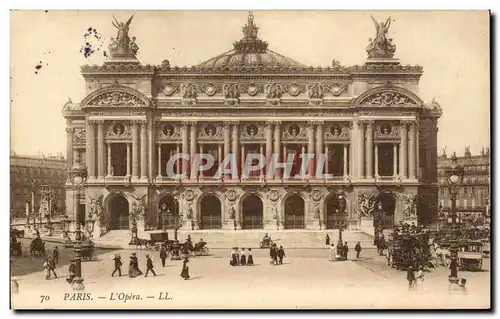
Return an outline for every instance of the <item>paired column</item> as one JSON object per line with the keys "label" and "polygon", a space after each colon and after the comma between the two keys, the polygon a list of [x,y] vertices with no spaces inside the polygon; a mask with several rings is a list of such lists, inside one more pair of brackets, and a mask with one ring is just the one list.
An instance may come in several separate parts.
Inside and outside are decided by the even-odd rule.
{"label": "paired column", "polygon": [[265,165],[266,171],[266,175],[268,170],[272,155],[272,149],[273,131],[273,126],[272,122],[266,122],[265,130],[266,148],[265,146],[266,155],[265,153],[266,159],[266,167]]}
{"label": "paired column", "polygon": [[400,149],[399,156],[400,154],[399,163],[400,170],[399,174],[401,178],[406,179],[407,177],[407,167],[408,159],[407,161],[408,147],[408,138],[407,123],[406,121],[402,121],[400,125],[400,132],[401,138]]}
{"label": "paired column", "polygon": [[375,144],[375,165],[374,163],[375,171],[375,178],[378,178],[379,176],[379,159],[378,144]]}
{"label": "paired column", "polygon": [[397,170],[397,158],[398,160],[397,154],[398,148],[396,143],[394,143],[393,148],[393,177],[396,177],[398,173]]}
{"label": "paired column", "polygon": [[[366,149],[366,178],[369,179],[373,178],[373,121],[369,120],[370,121],[366,121],[366,145],[365,143]],[[376,154],[376,156],[376,162],[378,159]]]}
{"label": "paired column", "polygon": [[350,176],[355,177],[357,176],[357,151],[356,153],[357,145],[358,122],[357,120],[353,120],[350,124],[350,172]]}
{"label": "paired column", "polygon": [[[126,161],[127,165],[127,177],[131,176],[131,144],[129,143],[127,143],[127,157]],[[110,149],[109,158],[109,162],[111,162],[111,145],[109,145]],[[109,166],[110,168],[111,171],[111,166]]]}
{"label": "paired column", "polygon": [[87,124],[86,135],[87,133],[86,141],[86,145],[87,151],[86,149],[88,178],[90,179],[94,179],[96,178],[95,169],[95,134],[94,129],[95,121],[89,120],[88,119]]}
{"label": "paired column", "polygon": [[[275,122],[274,133],[274,153],[278,158],[278,163],[281,159],[281,149],[280,151],[281,145],[281,124],[280,120]],[[275,171],[275,178],[277,179],[281,179],[281,172],[279,168],[278,167]],[[286,156],[286,155],[287,154],[283,155]]]}
{"label": "paired column", "polygon": [[157,176],[161,177],[162,175],[162,164],[161,166],[162,160],[161,148],[162,144],[160,143],[158,143],[158,174]]}
{"label": "paired column", "polygon": [[105,175],[104,154],[104,121],[102,120],[98,120],[100,121],[97,121],[98,130],[97,135],[97,149],[98,157],[97,155],[98,161],[98,179],[103,179]]}
{"label": "paired column", "polygon": [[348,174],[347,168],[348,166],[348,156],[347,158],[348,152],[348,146],[347,144],[343,144],[343,175],[345,178]]}
{"label": "paired column", "polygon": [[358,150],[356,153],[357,157],[357,177],[362,179],[365,175],[364,169],[365,167],[365,151],[364,147],[365,137],[365,130],[364,126],[365,122],[363,121],[359,121],[358,124],[358,130],[357,134],[358,144],[357,146]]}
{"label": "paired column", "polygon": [[191,122],[189,128],[190,126],[190,158],[191,168],[194,164],[194,159],[195,155],[197,152],[197,126],[196,122]]}
{"label": "paired column", "polygon": [[73,140],[74,128],[68,127],[66,128],[67,138],[67,162],[69,170],[73,166],[75,159],[73,155]]}
{"label": "paired column", "polygon": [[[233,122],[232,125],[232,153],[234,156],[235,162],[238,167],[239,165],[239,157],[240,159],[239,152],[240,152],[239,147],[239,122]],[[238,169],[237,168],[238,176],[242,176],[240,174],[240,170]]]}
{"label": "paired column", "polygon": [[[324,145],[324,127],[323,122],[319,121],[318,123],[317,121],[316,136],[316,152],[314,160],[311,161],[313,164],[318,162],[319,157],[321,154],[325,154],[323,153]],[[326,157],[324,162],[328,162],[328,158]],[[314,174],[311,176],[314,176],[315,172],[314,170]]]}
{"label": "paired column", "polygon": [[[308,143],[307,152],[310,154],[314,154],[314,126],[315,122],[312,122],[308,123],[307,133],[308,137]],[[315,174],[314,170],[315,168],[315,164],[314,166],[315,161],[312,160],[308,162],[308,173],[307,175],[314,178]],[[287,156],[286,152],[284,156]]]}
{"label": "paired column", "polygon": [[329,148],[327,143],[325,146],[325,174],[329,174]]}
{"label": "paired column", "polygon": [[147,136],[147,121],[141,121],[141,129],[140,133],[141,143],[140,162],[141,170],[141,179],[146,180],[148,179],[147,160],[147,145],[148,141]]}
{"label": "paired column", "polygon": [[[111,144],[109,143],[106,144],[107,152],[107,176],[111,176],[111,169],[112,165],[111,160]],[[129,144],[127,144],[127,155],[129,155],[129,151],[128,153],[129,148]],[[127,166],[129,161],[127,156]]]}
{"label": "paired column", "polygon": [[[231,123],[229,122],[224,122],[223,124],[223,128],[224,148],[224,159],[228,157],[231,152]],[[230,175],[225,174],[228,176]],[[219,161],[222,162],[222,160]]]}
{"label": "paired column", "polygon": [[139,178],[139,138],[138,125],[140,125],[140,121],[133,121],[132,124],[132,177],[136,179]]}
{"label": "paired column", "polygon": [[[181,129],[182,147],[182,151],[183,153],[188,154],[189,132],[189,126],[188,122],[182,122],[181,125]],[[187,179],[189,172],[189,161],[184,159],[182,161],[182,173]]]}
{"label": "paired column", "polygon": [[408,151],[409,160],[408,171],[409,179],[415,179],[416,177],[416,131],[415,122],[411,122],[410,124],[409,122],[409,153]]}

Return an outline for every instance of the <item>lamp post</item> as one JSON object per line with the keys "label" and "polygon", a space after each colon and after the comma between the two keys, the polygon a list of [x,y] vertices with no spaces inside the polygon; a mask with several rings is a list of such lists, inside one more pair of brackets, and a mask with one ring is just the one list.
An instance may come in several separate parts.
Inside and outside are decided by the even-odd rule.
{"label": "lamp post", "polygon": [[[337,245],[337,255],[340,256],[344,256],[343,245],[344,247],[342,235],[343,229],[346,225],[344,225],[344,214],[346,204],[344,195],[343,191],[339,191],[338,194],[338,212],[340,217],[339,230],[339,235]],[[344,257],[341,258],[344,259]]]}
{"label": "lamp post", "polygon": [[75,276],[72,282],[72,286],[74,290],[84,290],[82,271],[81,263],[82,259],[82,241],[80,213],[80,206],[79,202],[80,198],[80,191],[84,186],[86,181],[87,175],[87,171],[85,165],[77,162],[71,169],[69,173],[73,187],[75,198],[76,205],[75,206],[76,212],[76,216],[75,220],[76,224],[75,235],[75,244],[74,248],[75,256]]}
{"label": "lamp post", "polygon": [[169,219],[173,221],[174,225],[174,240],[172,244],[172,253],[171,260],[181,260],[180,254],[180,250],[181,246],[178,240],[178,230],[181,226],[182,218],[183,215],[178,213],[177,204],[178,197],[176,194],[174,197],[174,212],[173,217],[169,210],[167,210],[167,214],[169,215]]}
{"label": "lamp post", "polygon": [[464,168],[460,165],[457,164],[457,158],[455,152],[452,157],[452,166],[446,169],[447,181],[451,198],[451,211],[452,221],[451,230],[452,236],[451,257],[450,272],[449,281],[454,283],[458,282],[458,256],[457,233],[457,218],[456,199],[458,188],[461,183],[464,173]]}

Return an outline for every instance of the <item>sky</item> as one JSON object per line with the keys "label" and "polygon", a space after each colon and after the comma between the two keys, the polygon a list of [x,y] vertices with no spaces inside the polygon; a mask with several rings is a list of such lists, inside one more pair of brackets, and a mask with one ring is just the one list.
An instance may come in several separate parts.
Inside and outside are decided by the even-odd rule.
{"label": "sky", "polygon": [[[60,111],[69,98],[76,103],[85,98],[85,83],[79,68],[86,64],[102,64],[105,58],[101,51],[107,49],[110,37],[116,37],[116,29],[112,26],[113,14],[120,21],[125,21],[134,13],[129,35],[134,36],[139,47],[138,58],[142,64],[158,65],[167,58],[171,65],[195,65],[232,49],[232,43],[242,37],[241,29],[247,20],[248,11],[12,11],[11,19],[11,151],[25,155],[66,153],[65,121]],[[400,59],[402,64],[421,65],[425,69],[420,81],[420,97],[429,103],[435,97],[444,111],[439,121],[438,151],[445,147],[450,155],[454,150],[459,155],[464,153],[465,145],[469,145],[473,154],[490,145],[489,15],[486,11],[287,11],[254,11],[255,21],[260,28],[258,37],[268,42],[270,49],[306,65],[331,67],[333,58],[345,66],[365,63],[368,38],[375,36],[375,29],[370,14],[380,21],[392,16],[389,36],[397,46],[395,57]],[[92,45],[101,49],[87,58],[81,51],[89,37]],[[91,26],[101,38],[83,36]]]}

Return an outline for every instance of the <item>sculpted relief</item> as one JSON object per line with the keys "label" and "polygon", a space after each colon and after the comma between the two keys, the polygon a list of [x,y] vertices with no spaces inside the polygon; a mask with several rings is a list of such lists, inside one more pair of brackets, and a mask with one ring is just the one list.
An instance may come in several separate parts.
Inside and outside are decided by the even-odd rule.
{"label": "sculpted relief", "polygon": [[358,199],[358,205],[357,212],[360,218],[373,218],[373,213],[375,209],[375,199],[373,195],[372,194],[360,193]]}
{"label": "sculpted relief", "polygon": [[105,93],[99,95],[90,101],[87,105],[98,106],[109,106],[134,107],[147,106],[145,102],[139,98],[129,93],[125,92],[117,91]]}

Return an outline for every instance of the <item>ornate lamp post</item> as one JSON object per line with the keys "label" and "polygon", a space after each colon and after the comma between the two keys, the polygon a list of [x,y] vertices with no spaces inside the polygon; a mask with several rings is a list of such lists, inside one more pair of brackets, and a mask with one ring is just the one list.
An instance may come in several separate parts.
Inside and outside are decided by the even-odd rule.
{"label": "ornate lamp post", "polygon": [[79,203],[80,197],[80,191],[84,186],[86,182],[87,176],[87,171],[85,165],[77,162],[71,169],[69,173],[73,187],[75,195],[76,203],[75,207],[76,211],[76,217],[75,244],[74,248],[76,265],[75,266],[75,275],[72,286],[74,290],[82,290],[84,289],[81,264],[82,258],[82,241],[80,213],[80,207]]}
{"label": "ornate lamp post", "polygon": [[464,168],[457,164],[457,158],[455,152],[452,157],[452,164],[450,168],[446,169],[447,181],[451,198],[452,203],[451,207],[452,225],[451,224],[452,240],[453,238],[451,249],[451,260],[449,281],[454,283],[458,282],[458,259],[457,252],[458,254],[457,235],[457,224],[456,199],[458,188],[461,183],[464,173]]}
{"label": "ornate lamp post", "polygon": [[343,191],[339,191],[337,195],[338,197],[338,212],[341,218],[340,217],[339,230],[339,235],[337,245],[337,255],[340,256],[344,256],[343,251],[343,245],[344,247],[342,235],[343,229],[346,225],[345,226],[344,218],[346,203],[345,197]]}
{"label": "ornate lamp post", "polygon": [[133,207],[133,211],[131,215],[132,219],[131,236],[131,240],[129,243],[129,245],[137,245],[139,240],[138,239],[137,217],[136,214],[136,205],[134,202]]}
{"label": "ornate lamp post", "polygon": [[178,197],[176,194],[174,197],[174,214],[172,215],[169,210],[167,210],[168,218],[173,221],[174,227],[174,240],[172,244],[172,255],[171,260],[181,260],[180,254],[180,250],[181,246],[178,240],[178,230],[182,225],[182,219],[183,215],[178,213],[177,204]]}

